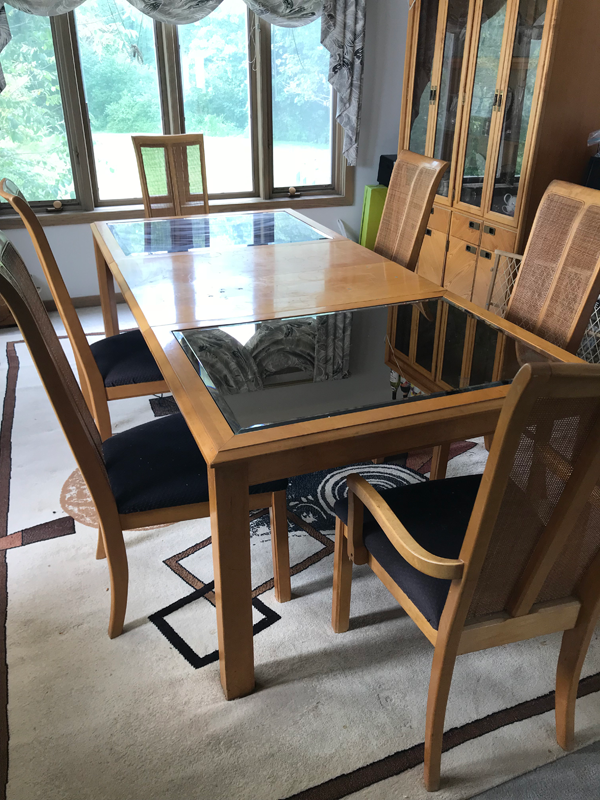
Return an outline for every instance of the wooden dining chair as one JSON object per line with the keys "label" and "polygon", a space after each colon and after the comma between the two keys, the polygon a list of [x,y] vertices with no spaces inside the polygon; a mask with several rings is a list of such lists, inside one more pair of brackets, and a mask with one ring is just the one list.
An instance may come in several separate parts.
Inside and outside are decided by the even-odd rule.
{"label": "wooden dining chair", "polygon": [[[209,516],[209,478],[206,464],[182,415],[176,413],[130,429],[102,441],[46,311],[21,258],[11,243],[0,232],[0,292],[15,317],[96,508],[100,524],[97,558],[107,557],[110,576],[111,606],[108,632],[111,639],[122,632],[126,610],[128,587],[128,570],[123,531]],[[291,598],[286,501],[286,479],[250,487],[249,509],[270,508],[271,517],[275,596],[281,603]]]}
{"label": "wooden dining chair", "polygon": [[108,401],[168,392],[168,387],[140,331],[134,330],[107,337],[90,345],[88,341],[49,244],[42,226],[16,185],[6,178],[0,181],[0,196],[7,201],[20,216],[30,236],[58,311],[73,349],[81,386],[87,403],[103,441],[112,435],[112,429]]}
{"label": "wooden dining chair", "polygon": [[394,167],[374,248],[375,252],[414,272],[416,267],[435,197],[443,175],[448,167],[448,162],[429,158],[406,150],[399,153]]}
{"label": "wooden dining chair", "polygon": [[181,134],[177,135],[145,136],[132,136],[139,172],[146,217],[185,216],[208,213],[209,209],[205,163],[203,134]]}
{"label": "wooden dining chair", "polygon": [[[577,353],[595,304],[600,294],[600,191],[561,181],[554,181],[548,187],[539,205],[520,267],[512,272],[516,277],[512,290],[504,289],[510,296],[504,317],[511,322],[572,353]],[[444,478],[447,466],[449,443],[435,447],[432,463],[431,479]],[[516,357],[520,365],[540,357],[520,343],[516,343]],[[512,254],[503,253],[504,258],[520,259]],[[485,444],[489,447],[491,436],[487,436]]]}
{"label": "wooden dining chair", "polygon": [[600,291],[600,191],[561,181],[553,181],[545,192],[539,206],[505,315],[506,319],[572,353],[576,353]]}
{"label": "wooden dining chair", "polygon": [[516,376],[502,410],[485,473],[411,485],[379,493],[358,475],[348,476],[348,499],[337,503],[332,625],[337,633],[348,630],[352,563],[369,565],[434,647],[427,708],[425,743],[425,785],[430,792],[439,789],[443,730],[448,696],[457,655],[563,631],[556,681],[556,721],[558,742],[565,750],[573,747],[575,702],[581,669],[600,610],[600,365],[543,363],[525,365]]}

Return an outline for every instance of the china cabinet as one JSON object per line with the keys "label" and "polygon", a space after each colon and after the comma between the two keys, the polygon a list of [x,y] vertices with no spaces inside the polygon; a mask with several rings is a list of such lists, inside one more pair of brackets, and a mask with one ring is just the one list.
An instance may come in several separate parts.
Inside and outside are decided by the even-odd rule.
{"label": "china cabinet", "polygon": [[418,273],[481,305],[485,304],[495,249],[522,252],[538,204],[551,179],[581,182],[590,153],[586,147],[588,133],[600,127],[600,2],[595,0],[415,0],[409,18],[399,148],[449,161],[451,165],[443,180],[433,208],[418,267]]}

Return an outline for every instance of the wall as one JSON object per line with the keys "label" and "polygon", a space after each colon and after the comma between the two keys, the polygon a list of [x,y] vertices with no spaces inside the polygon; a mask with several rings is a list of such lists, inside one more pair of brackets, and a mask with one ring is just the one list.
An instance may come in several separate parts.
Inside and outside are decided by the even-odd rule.
{"label": "wall", "polygon": [[[376,183],[377,168],[380,154],[397,153],[397,147],[408,8],[407,0],[367,0],[367,12],[362,119],[358,160],[355,184],[355,203],[351,206],[330,207],[304,210],[307,216],[338,231],[337,220],[341,218],[357,235],[360,227],[364,186]],[[71,296],[79,297],[99,294],[90,229],[87,225],[68,225],[46,228],[46,232]],[[50,300],[50,295],[28,235],[23,229],[7,230],[8,236],[24,258],[36,282],[42,289],[42,297]]]}

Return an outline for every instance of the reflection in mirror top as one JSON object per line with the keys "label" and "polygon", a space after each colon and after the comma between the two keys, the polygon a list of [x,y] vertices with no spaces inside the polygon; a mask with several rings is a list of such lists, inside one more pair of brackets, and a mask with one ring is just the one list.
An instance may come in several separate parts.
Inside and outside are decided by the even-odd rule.
{"label": "reflection in mirror top", "polygon": [[434,300],[218,327],[172,331],[175,337],[204,382],[234,433],[397,404],[417,402],[428,395],[466,391],[510,382],[518,370],[519,346],[506,332],[445,299]]}
{"label": "reflection in mirror top", "polygon": [[285,211],[225,215],[199,216],[186,218],[141,220],[132,222],[109,223],[108,227],[126,256],[141,254],[173,253],[218,248],[304,242],[329,239],[327,235]]}

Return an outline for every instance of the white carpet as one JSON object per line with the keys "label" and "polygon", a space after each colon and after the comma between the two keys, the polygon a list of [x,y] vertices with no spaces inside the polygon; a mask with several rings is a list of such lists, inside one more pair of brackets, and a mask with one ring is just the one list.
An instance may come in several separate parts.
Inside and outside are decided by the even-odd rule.
{"label": "white carpet", "polygon": [[[216,661],[196,670],[147,617],[194,592],[194,577],[203,584],[213,579],[210,544],[179,560],[172,558],[210,537],[208,520],[128,534],[130,593],[125,634],[111,642],[106,633],[109,603],[106,564],[94,559],[96,531],[77,522],[74,533],[8,549],[8,609],[6,633],[9,686],[9,800],[280,800],[331,781],[303,798],[311,800],[348,796],[337,777],[419,745],[423,740],[427,689],[432,647],[367,568],[355,568],[351,631],[335,636],[330,625],[333,556],[327,555],[293,577],[293,601],[280,607],[269,590],[260,595],[254,621],[270,623],[254,637],[258,691],[249,697],[227,703],[223,698]],[[23,345],[16,346],[20,364],[12,441],[12,469],[8,533],[20,532],[65,516],[59,504],[60,489],[76,467]],[[458,658],[445,728],[458,728],[552,692],[560,637],[554,636]],[[559,756],[551,711],[529,718],[529,707],[522,707],[522,719],[482,735],[483,725],[470,726],[469,740],[443,754],[443,784],[437,798],[467,798]],[[202,596],[164,617],[200,659],[216,649],[216,620],[213,606]],[[425,798],[420,764],[371,785],[363,772],[356,777],[366,786],[351,796],[359,799]],[[578,700],[576,738],[578,748],[600,738],[600,692]],[[153,418],[147,398],[111,403],[117,431]],[[253,537],[253,585],[272,577],[268,536]],[[449,475],[481,470],[486,457],[482,445],[451,461]],[[324,543],[299,532],[290,540],[293,563],[323,551]],[[600,673],[600,641],[595,636],[582,675]],[[0,335],[0,382],[6,382],[6,342],[20,338],[11,330]],[[85,312],[87,330],[101,329],[97,311]],[[385,761],[373,767],[372,777],[392,774]],[[172,568],[178,564],[187,570],[188,582]]]}

